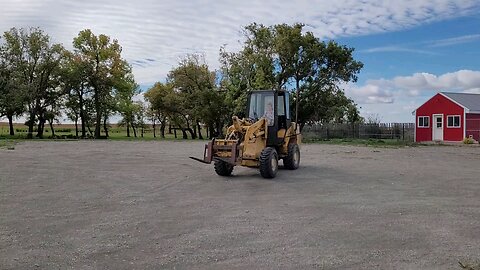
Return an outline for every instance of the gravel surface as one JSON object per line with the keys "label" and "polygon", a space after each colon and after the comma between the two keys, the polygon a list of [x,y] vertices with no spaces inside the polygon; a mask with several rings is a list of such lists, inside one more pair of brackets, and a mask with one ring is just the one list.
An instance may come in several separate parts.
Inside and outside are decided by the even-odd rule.
{"label": "gravel surface", "polygon": [[302,146],[301,166],[297,171],[281,170],[273,180],[262,179],[257,170],[236,166],[233,177],[223,178],[215,174],[212,166],[189,160],[188,156],[202,156],[204,142],[52,141],[31,141],[17,144],[14,150],[0,149],[0,269],[404,269],[460,269],[458,262],[474,262],[480,259],[480,147],[433,146],[395,149],[310,144]]}

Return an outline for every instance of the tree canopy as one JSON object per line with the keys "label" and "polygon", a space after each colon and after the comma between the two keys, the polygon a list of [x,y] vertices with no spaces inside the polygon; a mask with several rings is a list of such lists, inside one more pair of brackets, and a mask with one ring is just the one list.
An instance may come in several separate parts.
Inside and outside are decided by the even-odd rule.
{"label": "tree canopy", "polygon": [[[222,87],[226,89],[230,98],[233,102],[235,112],[244,107],[245,97],[248,90],[259,89],[287,89],[295,93],[292,99],[295,109],[294,114],[301,125],[312,122],[351,121],[358,121],[358,110],[353,110],[356,106],[351,99],[347,98],[339,87],[340,83],[353,82],[357,81],[357,75],[363,66],[361,62],[354,60],[353,55],[354,49],[339,44],[333,41],[325,42],[316,37],[310,32],[303,32],[304,24],[295,24],[291,25],[283,24],[269,26],[253,23],[244,28],[245,41],[241,50],[235,53],[229,53],[223,47],[220,54],[222,69]],[[335,114],[326,112],[336,110]]]}

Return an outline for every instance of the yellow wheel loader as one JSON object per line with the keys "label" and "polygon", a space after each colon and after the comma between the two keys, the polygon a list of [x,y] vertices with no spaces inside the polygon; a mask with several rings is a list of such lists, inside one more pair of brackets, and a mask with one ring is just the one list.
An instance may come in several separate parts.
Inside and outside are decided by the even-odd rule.
{"label": "yellow wheel loader", "polygon": [[224,139],[214,139],[205,146],[203,159],[189,157],[195,160],[209,164],[214,163],[215,172],[222,176],[230,176],[234,167],[238,165],[255,168],[259,168],[261,175],[265,178],[274,178],[277,173],[279,160],[283,160],[285,169],[295,170],[299,167],[301,135],[297,124],[291,121],[289,105],[289,93],[284,91],[262,90],[249,92],[248,99],[247,118],[242,119],[232,116],[233,124],[228,128]]}

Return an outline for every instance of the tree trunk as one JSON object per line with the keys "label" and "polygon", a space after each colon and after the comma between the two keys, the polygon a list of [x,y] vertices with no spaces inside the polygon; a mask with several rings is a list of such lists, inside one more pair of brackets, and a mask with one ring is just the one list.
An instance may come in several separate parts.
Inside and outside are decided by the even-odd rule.
{"label": "tree trunk", "polygon": [[210,137],[208,138],[213,139],[215,137],[215,133],[213,124],[209,124],[209,135]]}
{"label": "tree trunk", "polygon": [[222,137],[223,137],[223,132],[222,127],[219,121],[218,123],[217,121],[216,126],[217,136]]}
{"label": "tree trunk", "polygon": [[46,119],[44,119],[43,115],[39,115],[39,121],[37,130],[37,134],[36,137],[43,139],[44,129],[44,125],[46,121]]}
{"label": "tree trunk", "polygon": [[101,134],[101,121],[102,117],[101,116],[101,112],[97,112],[96,115],[95,132],[95,138],[100,138]]}
{"label": "tree trunk", "polygon": [[83,102],[83,98],[82,95],[79,95],[79,104],[80,108],[81,126],[81,137],[84,138],[86,137],[86,119],[84,106]]}
{"label": "tree trunk", "polygon": [[197,138],[197,125],[195,124],[193,124],[193,133],[195,138]]}
{"label": "tree trunk", "polygon": [[[196,133],[195,135],[192,129],[191,130],[190,124],[187,117],[185,115],[183,116],[187,125],[186,131],[187,129],[191,135],[192,140],[193,139],[196,139]],[[185,136],[186,134],[185,129],[182,129],[182,131],[183,131],[185,135],[184,135],[184,139],[188,139]]]}
{"label": "tree trunk", "polygon": [[9,134],[12,136],[14,136],[13,118],[13,115],[7,115],[7,116],[9,123]]}
{"label": "tree trunk", "polygon": [[190,134],[192,139],[196,139],[197,137],[197,136],[193,129],[189,126],[187,129],[188,130]]}
{"label": "tree trunk", "polygon": [[87,124],[87,128],[89,132],[89,133],[91,137],[93,133],[89,124]]}
{"label": "tree trunk", "polygon": [[95,91],[94,98],[96,114],[95,133],[95,138],[100,138],[101,134],[102,110],[99,97],[99,88],[98,90],[95,86],[94,93]]}
{"label": "tree trunk", "polygon": [[141,130],[141,136],[143,139],[144,135],[144,126],[142,123]]}
{"label": "tree trunk", "polygon": [[165,123],[165,118],[161,123],[160,129],[161,135],[161,136],[164,140],[165,136],[165,130],[166,126]]}
{"label": "tree trunk", "polygon": [[126,122],[127,133],[127,137],[130,137],[130,126],[129,122]]}
{"label": "tree trunk", "polygon": [[28,132],[27,137],[28,139],[32,139],[33,137],[33,133],[35,121],[35,113],[32,111],[30,111],[30,117],[28,121]]}
{"label": "tree trunk", "polygon": [[137,138],[137,134],[136,129],[132,121],[131,125],[134,133],[134,137]]}
{"label": "tree trunk", "polygon": [[200,123],[197,121],[198,136],[199,139],[202,140],[203,140],[203,136],[202,136]]}
{"label": "tree trunk", "polygon": [[76,137],[77,139],[79,134],[78,123],[78,117],[76,117],[75,122],[75,129],[76,133]]}
{"label": "tree trunk", "polygon": [[53,121],[49,121],[49,123],[51,130],[52,134],[52,138],[56,137],[55,136],[55,133],[53,123]]}
{"label": "tree trunk", "polygon": [[188,131],[190,134],[192,139],[196,139],[196,137],[192,128],[187,128],[186,131]]}
{"label": "tree trunk", "polygon": [[183,128],[180,130],[182,131],[182,135],[183,139],[188,139],[188,137],[185,129]]}
{"label": "tree trunk", "polygon": [[108,117],[105,115],[104,119],[103,124],[104,131],[107,138],[109,137],[108,130],[107,121]]}
{"label": "tree trunk", "polygon": [[155,119],[153,119],[152,127],[153,129],[153,135],[155,139],[156,137],[156,126]]}

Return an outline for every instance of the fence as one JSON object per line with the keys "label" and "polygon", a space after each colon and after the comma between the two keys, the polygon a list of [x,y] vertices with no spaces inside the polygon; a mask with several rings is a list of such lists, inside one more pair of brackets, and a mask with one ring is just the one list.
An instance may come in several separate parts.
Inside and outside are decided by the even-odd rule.
{"label": "fence", "polygon": [[405,141],[414,141],[414,135],[415,123],[398,123],[360,124],[335,124],[329,123],[327,124],[318,124],[309,126],[305,126],[302,132],[306,139],[322,140],[335,139],[395,139]]}
{"label": "fence", "polygon": [[470,134],[475,140],[479,141],[480,139],[480,115],[467,115],[466,124],[466,136],[467,138]]}

